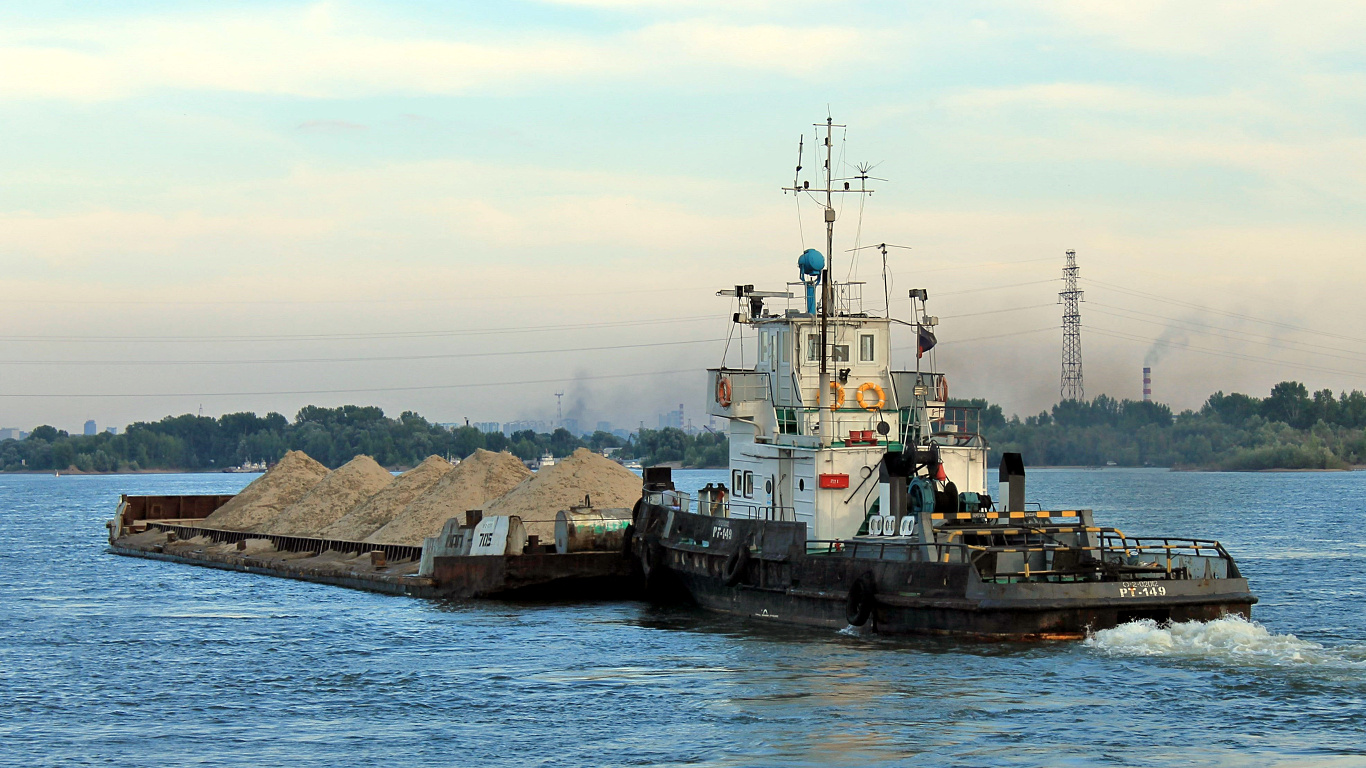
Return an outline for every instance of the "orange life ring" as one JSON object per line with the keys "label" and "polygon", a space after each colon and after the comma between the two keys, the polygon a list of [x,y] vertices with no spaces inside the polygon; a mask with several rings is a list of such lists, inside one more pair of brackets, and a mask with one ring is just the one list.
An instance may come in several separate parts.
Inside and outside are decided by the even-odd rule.
{"label": "orange life ring", "polygon": [[[860,386],[856,392],[856,399],[860,407],[870,411],[881,410],[885,404],[885,392],[879,385],[873,382],[866,382]],[[876,402],[871,404],[865,400],[865,394],[870,391],[876,394]]]}
{"label": "orange life ring", "polygon": [[937,387],[937,394],[939,402],[947,403],[949,396],[949,389],[946,376],[940,375]]}
{"label": "orange life ring", "polygon": [[[846,399],[846,394],[844,388],[836,381],[831,381],[830,386],[831,390],[834,394],[834,403],[831,410],[836,410],[842,407]],[[820,394],[818,390],[818,400],[817,404],[820,405]]]}
{"label": "orange life ring", "polygon": [[732,403],[732,385],[730,379],[726,377],[720,377],[718,381],[716,393],[716,401],[723,407],[730,407]]}

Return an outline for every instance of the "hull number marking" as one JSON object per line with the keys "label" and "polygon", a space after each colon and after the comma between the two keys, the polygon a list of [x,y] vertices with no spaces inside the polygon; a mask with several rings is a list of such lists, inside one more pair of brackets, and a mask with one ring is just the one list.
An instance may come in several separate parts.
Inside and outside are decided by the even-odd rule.
{"label": "hull number marking", "polygon": [[712,530],[712,538],[718,540],[724,540],[728,541],[733,539],[734,535],[733,529],[727,526],[715,525]]}
{"label": "hull number marking", "polygon": [[1121,582],[1120,591],[1119,596],[1132,598],[1137,597],[1152,597],[1165,596],[1167,592],[1166,588],[1153,581],[1141,581],[1139,582]]}

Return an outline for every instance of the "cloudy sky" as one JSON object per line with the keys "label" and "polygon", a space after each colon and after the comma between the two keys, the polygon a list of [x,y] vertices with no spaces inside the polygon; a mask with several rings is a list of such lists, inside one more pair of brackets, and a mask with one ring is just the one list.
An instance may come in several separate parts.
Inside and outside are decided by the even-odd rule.
{"label": "cloudy sky", "polygon": [[1144,359],[1153,364],[1156,396],[1178,408],[1196,407],[1215,389],[1262,393],[1286,377],[1337,390],[1366,387],[1366,5],[1348,2],[964,2],[956,3],[567,0],[560,2],[128,2],[102,7],[66,2],[0,4],[0,426],[116,424],[181,412],[295,411],[304,404],[371,403],[444,421],[550,417],[563,390],[567,415],[631,426],[681,402],[695,419],[703,411],[703,368],[719,363],[730,308],[714,291],[741,282],[777,287],[795,277],[795,256],[821,239],[819,210],[779,191],[792,180],[798,139],[829,113],[849,128],[836,134],[841,164],[876,163],[876,195],[840,207],[836,268],[880,284],[879,259],[849,260],[843,250],[882,241],[910,247],[890,253],[894,296],[925,286],[942,321],[940,362],[958,395],[986,396],[1014,412],[1036,412],[1057,400],[1060,350],[1058,278],[1065,249],[1078,250],[1083,286],[1085,393],[1137,398]]}

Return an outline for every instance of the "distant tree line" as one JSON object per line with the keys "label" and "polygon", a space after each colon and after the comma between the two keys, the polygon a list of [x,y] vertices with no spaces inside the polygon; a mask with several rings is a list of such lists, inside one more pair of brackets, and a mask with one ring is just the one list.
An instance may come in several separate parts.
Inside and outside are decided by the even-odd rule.
{"label": "distant tree line", "polygon": [[359,454],[367,454],[386,467],[413,466],[432,454],[461,458],[480,448],[510,452],[526,461],[549,453],[560,458],[583,446],[599,452],[614,447],[622,458],[638,458],[643,464],[677,462],[685,466],[725,466],[728,454],[725,437],[704,433],[693,437],[678,429],[642,430],[629,440],[601,431],[582,438],[562,428],[550,433],[519,431],[507,436],[466,426],[451,429],[430,422],[410,410],[390,419],[379,407],[349,405],[333,408],[306,406],[291,420],[280,414],[230,413],[217,418],[192,415],[168,416],[159,421],[133,423],[122,434],[72,435],[47,425],[35,428],[26,439],[0,441],[0,468],[6,471],[42,471],[75,469],[87,472],[157,470],[212,470],[238,466],[248,461],[274,463],[289,450],[301,450],[333,469]]}
{"label": "distant tree line", "polygon": [[1277,384],[1267,398],[1215,392],[1198,411],[1187,410],[1176,414],[1167,406],[1156,402],[1118,400],[1102,395],[1091,401],[1064,401],[1035,416],[1004,418],[999,407],[980,401],[955,401],[956,405],[974,405],[982,408],[982,429],[992,446],[993,460],[1004,452],[1021,452],[1028,464],[1100,466],[1113,462],[1120,466],[1159,466],[1226,470],[1343,468],[1366,463],[1366,395],[1359,391],[1337,395],[1326,389],[1311,394],[1303,383],[1288,381]]}
{"label": "distant tree line", "polygon": [[[391,419],[378,407],[349,405],[333,408],[306,406],[291,420],[278,413],[234,413],[215,418],[187,414],[131,424],[122,434],[72,435],[49,426],[36,427],[26,439],[0,441],[0,468],[6,471],[52,471],[216,470],[252,461],[274,462],[290,449],[302,450],[329,467],[337,467],[359,454],[368,454],[387,467],[413,466],[431,454],[461,458],[479,448],[508,452],[529,461],[548,453],[562,458],[581,446],[597,451],[615,448],[614,457],[639,460],[644,465],[672,463],[686,467],[725,467],[730,450],[725,434],[705,432],[691,436],[678,429],[641,430],[628,440],[602,431],[580,437],[560,428],[551,433],[520,431],[507,436],[466,426],[451,429],[437,425],[408,410]],[[952,401],[950,405],[980,408],[981,430],[991,444],[993,462],[1004,452],[1020,452],[1030,465],[1155,466],[1215,469],[1333,469],[1366,463],[1366,395],[1359,391],[1337,395],[1326,389],[1311,394],[1303,383],[1286,381],[1276,385],[1267,398],[1217,392],[1197,411],[1174,413],[1166,404],[1098,397],[1090,401],[1064,401],[1037,415],[1007,418],[1000,407],[981,399]]]}

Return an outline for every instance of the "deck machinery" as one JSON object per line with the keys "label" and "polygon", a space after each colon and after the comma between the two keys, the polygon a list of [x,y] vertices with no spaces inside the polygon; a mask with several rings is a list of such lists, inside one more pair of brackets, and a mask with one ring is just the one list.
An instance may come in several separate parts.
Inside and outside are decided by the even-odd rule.
{"label": "deck machinery", "polygon": [[[1007,638],[1073,638],[1140,617],[1165,621],[1206,620],[1233,613],[1248,617],[1256,600],[1229,553],[1215,540],[1135,537],[1096,524],[1089,509],[1045,510],[1025,502],[1025,469],[1017,453],[1000,457],[997,489],[989,487],[988,450],[976,408],[951,405],[946,375],[920,366],[935,342],[936,319],[926,313],[926,291],[910,291],[910,321],[864,311],[860,282],[834,283],[824,255],[809,249],[797,261],[803,295],[739,285],[718,293],[736,300],[735,327],[758,341],[753,365],[709,369],[708,412],[729,422],[730,483],[704,488],[693,497],[675,490],[666,470],[647,469],[643,496],[635,511],[628,547],[657,597],[683,596],[708,609],[778,621],[831,627],[868,626],[884,633],[951,634]],[[826,194],[827,253],[833,243],[834,192],[863,192],[826,173],[824,190],[794,183],[793,192]],[[916,370],[893,370],[892,329],[905,326],[915,341]],[[826,122],[827,170],[833,124]]]}

